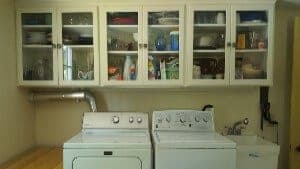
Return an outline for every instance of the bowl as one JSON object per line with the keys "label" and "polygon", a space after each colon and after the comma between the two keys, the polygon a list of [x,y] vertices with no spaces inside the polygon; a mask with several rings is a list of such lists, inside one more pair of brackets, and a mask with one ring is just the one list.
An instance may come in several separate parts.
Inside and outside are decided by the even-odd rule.
{"label": "bowl", "polygon": [[33,44],[37,44],[46,43],[47,39],[46,38],[46,33],[44,32],[27,32],[26,41],[28,43]]}
{"label": "bowl", "polygon": [[253,64],[245,64],[242,66],[243,78],[248,79],[253,79],[262,78],[263,76],[263,70],[259,69],[255,69],[252,65]]}
{"label": "bowl", "polygon": [[159,24],[166,25],[178,25],[179,23],[179,18],[159,18],[158,21]]}

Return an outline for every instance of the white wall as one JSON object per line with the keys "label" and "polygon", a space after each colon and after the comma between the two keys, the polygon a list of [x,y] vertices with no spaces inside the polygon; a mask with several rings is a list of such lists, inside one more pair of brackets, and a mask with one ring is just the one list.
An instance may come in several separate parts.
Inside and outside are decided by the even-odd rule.
{"label": "white wall", "polygon": [[14,156],[32,147],[35,143],[34,131],[35,125],[34,106],[27,101],[27,95],[25,90],[21,90],[17,88],[16,69],[16,60],[15,37],[15,14],[14,1],[10,0],[0,0],[0,59],[1,57],[0,66],[0,164]]}

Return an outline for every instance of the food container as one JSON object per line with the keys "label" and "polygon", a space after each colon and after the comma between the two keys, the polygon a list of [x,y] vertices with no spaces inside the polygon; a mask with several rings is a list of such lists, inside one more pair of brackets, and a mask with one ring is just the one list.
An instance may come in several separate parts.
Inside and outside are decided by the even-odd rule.
{"label": "food container", "polygon": [[33,44],[42,44],[47,42],[46,35],[46,33],[44,32],[27,32],[26,35],[26,43]]}
{"label": "food container", "polygon": [[179,23],[179,18],[159,18],[158,21],[159,24],[166,25],[178,25]]}
{"label": "food container", "polygon": [[173,51],[178,51],[179,49],[179,31],[171,31],[170,34],[170,49]]}

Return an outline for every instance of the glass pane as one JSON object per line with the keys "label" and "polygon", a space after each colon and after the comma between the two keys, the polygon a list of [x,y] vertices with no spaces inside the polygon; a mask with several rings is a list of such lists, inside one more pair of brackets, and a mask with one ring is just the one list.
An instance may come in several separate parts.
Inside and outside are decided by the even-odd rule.
{"label": "glass pane", "polygon": [[148,80],[178,80],[179,78],[179,62],[178,55],[168,54],[163,54],[165,55],[159,54],[155,55],[150,55],[148,58]]}
{"label": "glass pane", "polygon": [[179,48],[180,44],[179,39],[179,11],[163,11],[161,12],[149,12],[148,15],[148,55],[149,53],[148,60],[148,80],[179,80]]}
{"label": "glass pane", "polygon": [[21,17],[22,17],[22,40],[23,44],[22,48],[23,60],[23,80],[53,80],[53,60],[52,37],[52,13],[23,13]]}
{"label": "glass pane", "polygon": [[107,23],[110,25],[137,25],[138,23],[138,16],[137,12],[109,12],[107,15]]}
{"label": "glass pane", "polygon": [[138,59],[137,55],[133,54],[130,55],[130,54],[125,55],[121,54],[109,54],[108,57],[108,80],[124,80],[128,81],[133,80],[137,80],[138,72],[137,67]]}
{"label": "glass pane", "polygon": [[193,79],[224,79],[225,65],[225,60],[224,53],[194,53],[193,66]]}
{"label": "glass pane", "polygon": [[193,76],[192,74],[193,79],[224,79],[225,73],[225,50],[226,28],[226,11],[194,11],[194,23],[193,56],[193,70],[192,68]]}
{"label": "glass pane", "polygon": [[266,79],[266,67],[268,52],[268,11],[237,11],[236,18],[237,16],[236,35],[236,65],[235,79]]}
{"label": "glass pane", "polygon": [[47,45],[52,44],[52,14],[46,13],[36,13],[32,14],[26,13],[27,14],[22,14],[22,34],[23,44],[26,45]]}
{"label": "glass pane", "polygon": [[93,45],[93,14],[91,13],[63,13],[62,16],[63,28],[62,32],[62,36],[63,44],[66,45]]}
{"label": "glass pane", "polygon": [[138,66],[138,22],[138,12],[107,12],[107,34],[108,66],[108,80],[121,80],[132,81],[137,80],[138,72],[137,68]]}
{"label": "glass pane", "polygon": [[53,59],[52,48],[23,48],[23,80],[53,80]]}
{"label": "glass pane", "polygon": [[177,11],[163,11],[161,12],[149,12],[148,15],[148,24],[151,25],[178,25],[179,23],[179,12]]}
{"label": "glass pane", "polygon": [[63,72],[63,76],[64,80],[94,80],[94,53],[93,48],[81,48],[64,46],[63,49],[63,68],[64,68]]}

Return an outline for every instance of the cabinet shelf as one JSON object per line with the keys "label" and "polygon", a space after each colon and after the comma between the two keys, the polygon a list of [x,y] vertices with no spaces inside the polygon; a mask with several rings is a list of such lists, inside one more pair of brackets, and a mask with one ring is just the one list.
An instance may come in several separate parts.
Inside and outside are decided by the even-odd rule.
{"label": "cabinet shelf", "polygon": [[241,23],[236,25],[239,27],[264,27],[269,25],[266,23]]}
{"label": "cabinet shelf", "polygon": [[138,51],[108,51],[108,54],[138,54]]}
{"label": "cabinet shelf", "polygon": [[194,27],[224,27],[227,25],[225,24],[194,24]]}
{"label": "cabinet shelf", "polygon": [[214,50],[193,50],[194,53],[224,53],[225,51],[225,49],[218,49]]}
{"label": "cabinet shelf", "polygon": [[23,25],[23,28],[52,28],[52,25]]}
{"label": "cabinet shelf", "polygon": [[150,51],[147,53],[152,54],[179,54],[179,51]]}
{"label": "cabinet shelf", "polygon": [[93,28],[93,25],[63,25],[63,28]]}
{"label": "cabinet shelf", "polygon": [[92,48],[95,46],[91,45],[64,45],[64,47],[75,48]]}
{"label": "cabinet shelf", "polygon": [[177,28],[180,26],[178,25],[149,25],[149,28]]}
{"label": "cabinet shelf", "polygon": [[35,44],[31,44],[29,45],[23,45],[23,48],[52,48],[52,45],[41,45],[37,44],[39,45]]}
{"label": "cabinet shelf", "polygon": [[261,53],[266,52],[269,50],[265,49],[239,49],[235,51],[238,53],[258,53],[263,52]]}

